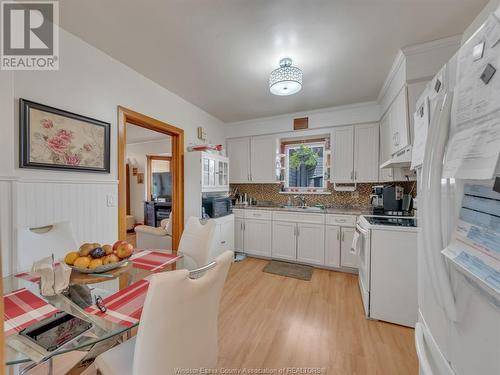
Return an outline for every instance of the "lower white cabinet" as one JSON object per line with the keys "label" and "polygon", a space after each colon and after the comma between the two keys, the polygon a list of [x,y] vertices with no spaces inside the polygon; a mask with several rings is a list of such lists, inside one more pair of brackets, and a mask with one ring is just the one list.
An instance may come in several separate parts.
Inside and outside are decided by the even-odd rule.
{"label": "lower white cabinet", "polygon": [[303,223],[273,221],[272,234],[272,257],[279,259],[288,260],[320,265],[324,264],[324,235],[325,227],[323,224]]}
{"label": "lower white cabinet", "polygon": [[250,255],[269,257],[271,256],[271,242],[272,236],[271,234],[272,226],[270,218],[272,213],[264,211],[255,211],[234,209],[233,211],[235,215],[234,226],[234,251],[243,252]]}
{"label": "lower white cabinet", "polygon": [[341,247],[340,236],[341,230],[340,226],[335,226],[327,225],[325,231],[325,265],[331,267],[340,267],[340,257]]}
{"label": "lower white cabinet", "polygon": [[239,218],[235,218],[235,232],[234,239],[235,251],[240,252],[244,252],[244,234],[243,236],[244,230],[244,219]]}
{"label": "lower white cabinet", "polygon": [[246,219],[243,226],[244,227],[243,236],[244,252],[251,255],[270,257],[271,255],[271,222],[266,220]]}
{"label": "lower white cabinet", "polygon": [[297,245],[296,232],[296,223],[292,222],[288,222],[274,221],[272,225],[272,257],[274,258],[288,260],[296,260],[297,257],[297,253],[296,249]]}
{"label": "lower white cabinet", "polygon": [[328,214],[302,214],[280,211],[254,210],[250,209],[238,210],[234,209],[235,221],[234,247],[236,251],[260,257],[271,258],[287,261],[338,268],[346,267],[357,268],[357,259],[350,251],[355,229],[351,227],[356,221],[356,217],[352,215]]}
{"label": "lower white cabinet", "polygon": [[297,223],[297,260],[301,262],[323,265],[324,263],[324,240],[325,226],[321,224]]}
{"label": "lower white cabinet", "polygon": [[346,267],[357,268],[357,257],[353,254],[350,251],[352,245],[355,229],[348,227],[341,227],[340,256],[340,263],[341,267]]}

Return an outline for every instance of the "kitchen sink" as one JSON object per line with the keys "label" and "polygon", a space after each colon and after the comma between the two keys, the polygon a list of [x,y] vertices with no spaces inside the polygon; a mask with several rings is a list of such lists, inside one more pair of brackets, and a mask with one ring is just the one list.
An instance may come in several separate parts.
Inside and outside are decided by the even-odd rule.
{"label": "kitchen sink", "polygon": [[302,207],[298,206],[288,206],[284,205],[280,207],[291,211],[304,212],[322,212],[324,209],[321,207],[306,206]]}

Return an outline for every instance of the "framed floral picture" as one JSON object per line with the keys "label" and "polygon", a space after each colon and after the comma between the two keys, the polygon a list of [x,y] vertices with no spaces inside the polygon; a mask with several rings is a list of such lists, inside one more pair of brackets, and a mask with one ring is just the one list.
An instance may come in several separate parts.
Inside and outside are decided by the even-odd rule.
{"label": "framed floral picture", "polygon": [[110,173],[110,124],[99,120],[58,109],[20,98],[20,168],[35,168]]}

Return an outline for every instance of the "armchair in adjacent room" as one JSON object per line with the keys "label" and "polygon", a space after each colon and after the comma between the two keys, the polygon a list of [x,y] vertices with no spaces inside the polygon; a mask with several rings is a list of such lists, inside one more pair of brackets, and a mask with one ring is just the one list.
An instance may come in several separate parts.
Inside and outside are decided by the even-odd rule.
{"label": "armchair in adjacent room", "polygon": [[172,231],[171,216],[167,219],[163,219],[160,224],[160,227],[154,227],[143,225],[135,227],[137,246],[137,248],[142,249],[168,250],[172,250]]}

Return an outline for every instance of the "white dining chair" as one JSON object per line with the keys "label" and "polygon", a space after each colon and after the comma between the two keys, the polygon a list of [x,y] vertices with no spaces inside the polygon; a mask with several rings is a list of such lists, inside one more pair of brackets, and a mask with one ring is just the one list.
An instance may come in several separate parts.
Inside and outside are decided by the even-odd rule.
{"label": "white dining chair", "polygon": [[178,248],[178,252],[189,256],[195,260],[196,264],[200,266],[205,265],[209,262],[209,256],[212,252],[212,250],[216,245],[216,223],[212,218],[203,222],[197,217],[189,217],[182,234]]}
{"label": "white dining chair", "polygon": [[96,358],[95,367],[103,375],[175,374],[177,369],[200,368],[214,368],[217,362],[218,346],[217,336],[219,304],[225,280],[233,258],[233,252],[227,250],[210,264],[193,271],[181,270],[159,273],[152,276],[139,325],[137,336],[107,351]]}
{"label": "white dining chair", "polygon": [[59,259],[64,258],[65,254],[70,251],[78,251],[77,241],[75,239],[71,223],[66,221],[35,228],[21,227],[17,228],[17,261],[15,265],[16,272],[23,271],[30,269],[34,261],[54,254],[55,259]]}

